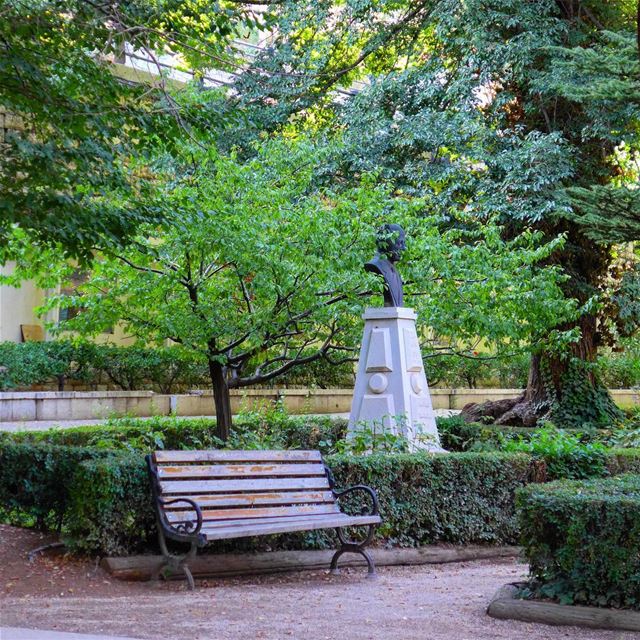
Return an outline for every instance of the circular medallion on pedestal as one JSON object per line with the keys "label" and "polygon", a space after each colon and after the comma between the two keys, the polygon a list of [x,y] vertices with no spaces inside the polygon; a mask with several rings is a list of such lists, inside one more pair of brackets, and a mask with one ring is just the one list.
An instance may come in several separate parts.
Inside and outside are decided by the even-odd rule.
{"label": "circular medallion on pedestal", "polygon": [[410,379],[412,390],[418,395],[423,391],[424,387],[421,375],[415,373],[411,375]]}
{"label": "circular medallion on pedestal", "polygon": [[383,393],[386,389],[388,385],[388,378],[384,374],[380,373],[376,373],[372,375],[369,381],[369,387],[374,393],[378,394]]}

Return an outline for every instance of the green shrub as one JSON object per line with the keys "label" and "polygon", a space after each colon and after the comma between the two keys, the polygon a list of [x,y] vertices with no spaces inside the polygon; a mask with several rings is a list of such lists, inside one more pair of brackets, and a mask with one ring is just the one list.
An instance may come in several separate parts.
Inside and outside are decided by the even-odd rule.
{"label": "green shrub", "polygon": [[194,387],[210,386],[208,371],[204,363],[179,346],[148,348],[136,345],[124,347],[106,344],[101,345],[79,340],[55,340],[57,341],[17,343],[0,341],[0,389],[17,389],[55,382],[61,391],[67,381],[75,380],[94,386],[106,382],[124,390],[152,389],[165,394]]}
{"label": "green shrub", "polygon": [[113,555],[119,555],[155,548],[155,527],[150,488],[144,457],[140,454],[125,453],[102,459],[87,460],[78,465],[73,477],[71,494],[65,519],[64,538],[69,548],[75,551]]}
{"label": "green shrub", "polygon": [[[442,445],[447,451],[466,451],[503,450],[510,441],[527,442],[536,436],[540,431],[539,427],[534,428],[514,427],[499,425],[475,423],[467,423],[461,415],[444,418],[438,418],[437,423]],[[595,443],[610,444],[612,431],[603,429],[562,429],[563,433],[575,437],[581,444]]]}
{"label": "green shrub", "polygon": [[85,447],[74,447],[45,444],[32,445],[5,441],[0,444],[0,519],[5,522],[27,526],[35,526],[41,529],[60,529],[68,503],[70,483],[81,462],[102,457],[111,453]]}
{"label": "green shrub", "polygon": [[593,476],[602,476],[606,474],[606,448],[599,442],[582,442],[578,434],[568,433],[562,430],[547,426],[539,429],[526,438],[521,437],[515,440],[506,440],[502,448],[506,451],[528,453],[536,459],[545,460],[547,479],[570,478],[578,479]]}
{"label": "green shrub", "polygon": [[355,383],[355,370],[353,361],[339,364],[333,364],[322,358],[294,368],[272,380],[268,386],[314,388],[326,389],[335,388],[352,388]]}
{"label": "green shrub", "polygon": [[209,387],[211,384],[206,363],[179,346],[156,348],[147,348],[135,345],[126,347],[110,345],[101,345],[96,349],[94,366],[110,383],[123,390],[153,389],[165,394],[196,387]]}
{"label": "green shrub", "polygon": [[[368,483],[377,490],[384,522],[379,531],[379,538],[391,544],[413,546],[441,542],[464,544],[506,544],[514,542],[517,536],[514,508],[515,489],[523,485],[528,478],[530,458],[520,454],[484,453],[466,453],[441,456],[410,454],[360,456],[329,456],[326,461],[333,471],[337,487]],[[84,462],[75,477],[66,529],[67,540],[74,550],[91,553],[122,554],[154,547],[154,524],[144,461],[141,455],[124,454],[103,459]],[[293,546],[324,547],[330,539],[329,532],[311,532],[302,536],[285,536],[211,546],[212,551],[233,548],[287,548]]]}
{"label": "green shrub", "polygon": [[624,350],[620,351],[603,351],[597,359],[597,368],[604,384],[610,388],[630,388],[640,386],[640,336],[635,336],[621,339],[619,346]]}
{"label": "green shrub", "polygon": [[80,343],[68,340],[61,340],[53,342],[28,342],[24,343],[0,342],[0,390],[20,388],[28,388],[33,385],[55,382],[61,391],[64,387],[65,383],[70,380],[86,382],[97,376],[94,365],[95,356],[98,346],[90,343]]}
{"label": "green shrub", "polygon": [[517,507],[523,548],[530,565],[532,580],[528,593],[532,597],[551,598],[565,604],[579,604],[640,609],[640,476],[624,475],[612,478],[584,481],[563,481],[542,485],[530,485],[517,491]]}

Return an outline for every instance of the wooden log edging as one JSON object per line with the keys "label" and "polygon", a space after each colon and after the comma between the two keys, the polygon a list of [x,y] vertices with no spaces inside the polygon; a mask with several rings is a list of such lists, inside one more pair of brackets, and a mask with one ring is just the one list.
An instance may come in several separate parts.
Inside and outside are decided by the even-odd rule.
{"label": "wooden log edging", "polygon": [[521,584],[508,584],[500,588],[494,596],[487,609],[487,614],[493,618],[515,620],[531,623],[539,623],[556,626],[576,626],[600,629],[640,631],[640,612],[628,610],[612,609],[573,605],[565,605],[548,602],[518,599],[518,595],[520,591]]}
{"label": "wooden log edging", "polygon": [[[194,576],[199,578],[250,575],[291,571],[328,569],[334,550],[280,551],[251,554],[207,554],[199,555],[190,566]],[[520,554],[520,548],[512,546],[492,547],[476,546],[450,547],[434,545],[417,548],[372,549],[372,554],[378,566],[437,564],[485,559],[514,558]],[[149,580],[156,569],[163,564],[163,556],[140,555],[124,557],[104,557],[100,565],[115,578],[125,580],[144,581]],[[340,562],[340,567],[366,566],[365,560],[357,556],[343,558]],[[184,575],[180,572],[167,577],[184,579]]]}

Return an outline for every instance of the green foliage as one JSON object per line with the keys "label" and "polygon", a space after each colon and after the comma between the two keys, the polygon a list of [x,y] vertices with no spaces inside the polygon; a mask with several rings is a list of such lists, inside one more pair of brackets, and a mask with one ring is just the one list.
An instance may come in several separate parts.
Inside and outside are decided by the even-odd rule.
{"label": "green foliage", "polygon": [[516,499],[521,541],[533,578],[527,594],[531,597],[550,598],[564,604],[581,604],[604,607],[640,609],[640,475],[623,475],[612,478],[584,481],[564,481],[543,485],[530,485],[518,491]]}
{"label": "green foliage", "polygon": [[[338,488],[362,483],[372,485],[378,491],[384,523],[378,535],[390,543],[411,546],[440,542],[464,544],[505,544],[515,541],[514,491],[526,481],[529,461],[526,455],[495,454],[457,454],[446,457],[402,454],[365,456],[332,456],[325,460],[333,470]],[[145,465],[141,456],[124,455],[82,464],[76,477],[68,520],[67,539],[72,548],[84,552],[114,554],[127,553],[154,545],[152,537],[154,529]],[[270,548],[291,546],[293,540],[306,546],[326,546],[329,534],[325,533],[302,537],[283,536],[269,541]],[[217,551],[220,545],[212,545],[209,550]],[[265,544],[263,539],[255,541],[256,545]]]}
{"label": "green foliage", "polygon": [[168,394],[180,389],[196,388],[209,385],[208,374],[205,363],[190,352],[178,346],[147,348],[136,346],[120,347],[106,345],[95,348],[94,368],[105,376],[109,382],[124,390],[136,390],[150,387],[162,393]]}
{"label": "green foliage", "polygon": [[[604,344],[607,325],[619,314],[614,305],[605,304],[612,284],[614,255],[607,243],[633,240],[637,237],[639,123],[635,13],[629,2],[591,3],[585,12],[570,3],[471,0],[462,4],[447,0],[426,3],[365,3],[332,12],[330,1],[302,14],[299,3],[282,1],[273,9],[280,35],[268,53],[271,70],[297,69],[298,79],[274,82],[266,92],[259,84],[261,65],[268,64],[264,55],[237,84],[240,98],[265,129],[290,128],[291,113],[314,128],[321,115],[344,136],[346,151],[337,163],[346,177],[372,171],[393,185],[398,196],[423,198],[425,218],[437,218],[442,230],[473,228],[476,222],[491,219],[503,225],[503,241],[533,228],[541,231],[546,239],[566,238],[550,260],[568,277],[562,293],[577,302],[577,316],[569,319],[566,307],[551,331],[544,330],[546,310],[532,310],[521,323],[530,328],[539,351],[591,361],[593,345]],[[461,313],[478,311],[471,298],[490,311],[477,314],[475,336],[484,336],[501,326],[500,313],[505,309],[480,269],[460,279],[438,260],[442,253],[434,252],[434,278],[415,278],[426,298],[425,321],[443,335],[468,338],[456,323]],[[573,426],[588,420],[596,424],[611,416],[612,404],[585,368],[554,380],[558,397],[535,406],[543,416],[555,401],[555,420]],[[327,115],[326,87],[367,78],[359,92]],[[528,296],[514,290],[516,303],[528,304]],[[579,378],[586,379],[596,391],[588,395]],[[456,249],[475,243],[464,234]],[[483,237],[478,252],[486,251],[490,242]],[[451,308],[442,311],[440,299],[451,301]],[[580,408],[594,406],[592,416]],[[457,257],[453,249],[444,260]],[[538,398],[547,390],[536,388]]]}
{"label": "green foliage", "polygon": [[57,381],[59,388],[63,388],[66,380],[73,380],[87,382],[95,377],[94,365],[97,346],[87,343],[76,343],[69,341],[58,341],[54,342],[28,342],[24,343],[0,342],[0,389],[6,390]]}
{"label": "green foliage", "polygon": [[[41,431],[7,432],[0,433],[0,443],[5,441],[28,444],[98,448],[102,450],[127,451],[134,450],[148,452],[158,449],[197,449],[220,448],[224,445],[216,435],[215,420],[203,418],[183,418],[159,416],[151,418],[121,418],[110,420],[108,424]],[[270,448],[283,449],[322,449],[324,453],[329,452],[324,443],[341,441],[346,433],[346,420],[327,417],[289,416],[275,412],[259,413],[241,414],[234,423],[228,447],[242,449]]]}
{"label": "green foliage", "polygon": [[578,357],[557,357],[545,355],[540,360],[540,375],[546,398],[539,403],[545,418],[564,428],[605,428],[621,422],[624,416],[599,378],[594,364]]}
{"label": "green foliage", "polygon": [[[113,246],[131,237],[141,223],[158,220],[161,212],[144,201],[154,184],[153,169],[149,169],[148,148],[159,140],[169,148],[178,134],[186,133],[188,114],[180,112],[164,81],[147,86],[120,80],[115,60],[120,58],[127,45],[150,59],[167,49],[188,59],[193,67],[210,66],[210,58],[249,24],[254,25],[257,19],[240,4],[226,7],[222,12],[212,0],[110,3],[94,3],[81,0],[24,2],[19,0],[4,3],[0,31],[3,55],[0,61],[0,108],[21,122],[20,130],[9,134],[3,146],[0,181],[3,196],[0,208],[0,263],[13,256],[16,248],[11,240],[17,223],[21,231],[18,244],[34,244],[34,255],[40,246],[61,246],[67,254],[89,259],[96,246]],[[204,46],[206,53],[195,55]]]}
{"label": "green foliage", "polygon": [[520,437],[516,440],[509,440],[504,443],[503,450],[511,452],[521,452],[530,454],[536,459],[541,459],[545,462],[548,479],[569,478],[577,479],[592,476],[602,476],[606,474],[606,448],[599,442],[582,442],[579,434],[573,434],[557,429],[552,425],[547,425],[538,429],[527,438]]}
{"label": "green foliage", "polygon": [[597,370],[604,384],[610,388],[631,388],[640,386],[640,339],[637,337],[629,339],[622,340],[622,344],[623,350],[619,352],[605,352],[598,357],[597,364]]}
{"label": "green foliage", "polygon": [[61,391],[67,381],[78,381],[88,385],[107,383],[124,390],[134,390],[151,388],[162,393],[168,393],[209,384],[208,375],[205,365],[192,354],[179,346],[148,348],[137,346],[119,347],[112,345],[100,345],[85,341],[59,340],[55,341],[18,343],[0,341],[0,388],[5,389],[23,388],[55,381]]}
{"label": "green foliage", "polygon": [[355,365],[353,361],[343,362],[334,362],[326,358],[322,358],[294,368],[268,383],[269,386],[275,386],[293,388],[317,388],[321,389],[340,388],[353,388],[355,383]]}
{"label": "green foliage", "polygon": [[469,388],[512,388],[521,389],[526,387],[531,357],[529,353],[523,352],[509,353],[507,346],[497,354],[484,353],[475,351],[462,354],[445,355],[427,354],[424,358],[425,370],[430,387]]}
{"label": "green foliage", "polygon": [[47,443],[37,444],[15,442],[9,438],[4,438],[0,445],[0,517],[2,521],[27,526],[35,526],[41,529],[47,528],[59,530],[69,501],[70,485],[75,472],[82,461],[100,458],[111,453],[87,447],[51,445]]}
{"label": "green foliage", "polygon": [[320,442],[321,447],[332,453],[358,455],[373,453],[405,453],[409,451],[409,441],[398,433],[402,433],[404,420],[404,416],[391,416],[390,420],[395,426],[396,434],[385,427],[383,420],[360,424],[355,432],[346,438],[339,439],[334,442],[330,440]]}
{"label": "green foliage", "polygon": [[[569,437],[537,440],[533,429],[527,436],[536,446],[522,447],[527,453],[490,450],[512,440],[523,441],[521,430],[468,425],[450,419],[438,421],[443,442],[453,450],[452,442],[460,448],[485,447],[484,451],[441,455],[397,453],[399,439],[386,440],[378,449],[389,451],[367,456],[334,454],[345,435],[346,421],[327,418],[287,417],[274,411],[270,416],[250,414],[238,421],[226,446],[237,448],[278,448],[321,449],[335,474],[338,487],[365,482],[379,490],[385,522],[380,535],[392,544],[415,545],[437,542],[502,544],[514,541],[517,530],[513,509],[513,491],[526,482],[564,473],[573,478],[585,473],[616,474],[640,470],[640,450],[587,448]],[[111,424],[40,432],[4,433],[0,437],[0,516],[4,522],[60,529],[71,547],[81,552],[124,553],[154,548],[154,526],[143,454],[158,449],[204,449],[224,446],[216,436],[215,424],[212,420],[158,417],[150,419],[119,419]],[[329,544],[328,534],[313,533],[258,541],[244,541],[213,549],[234,549],[322,547]]]}
{"label": "green foliage", "polygon": [[92,460],[79,464],[73,477],[71,495],[66,515],[65,540],[71,550],[108,555],[121,555],[143,550],[152,544],[155,526],[148,475],[143,456],[139,454],[122,454],[99,460]]}

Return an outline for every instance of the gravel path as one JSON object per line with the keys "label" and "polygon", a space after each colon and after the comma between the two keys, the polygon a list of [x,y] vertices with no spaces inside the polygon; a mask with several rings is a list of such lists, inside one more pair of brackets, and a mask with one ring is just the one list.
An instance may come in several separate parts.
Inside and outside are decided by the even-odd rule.
{"label": "gravel path", "polygon": [[28,595],[4,598],[2,602],[2,625],[92,633],[105,633],[157,640],[280,640],[288,638],[340,639],[429,640],[570,639],[619,640],[637,638],[635,634],[563,627],[559,628],[492,619],[485,615],[486,606],[496,589],[502,584],[522,578],[525,567],[512,561],[498,563],[480,561],[460,564],[381,568],[378,580],[367,580],[361,570],[346,570],[341,576],[332,577],[323,572],[307,572],[200,582],[196,592],[187,592],[181,583],[139,584],[126,595],[93,597],[90,591],[70,598],[62,591],[60,596],[36,597]]}

